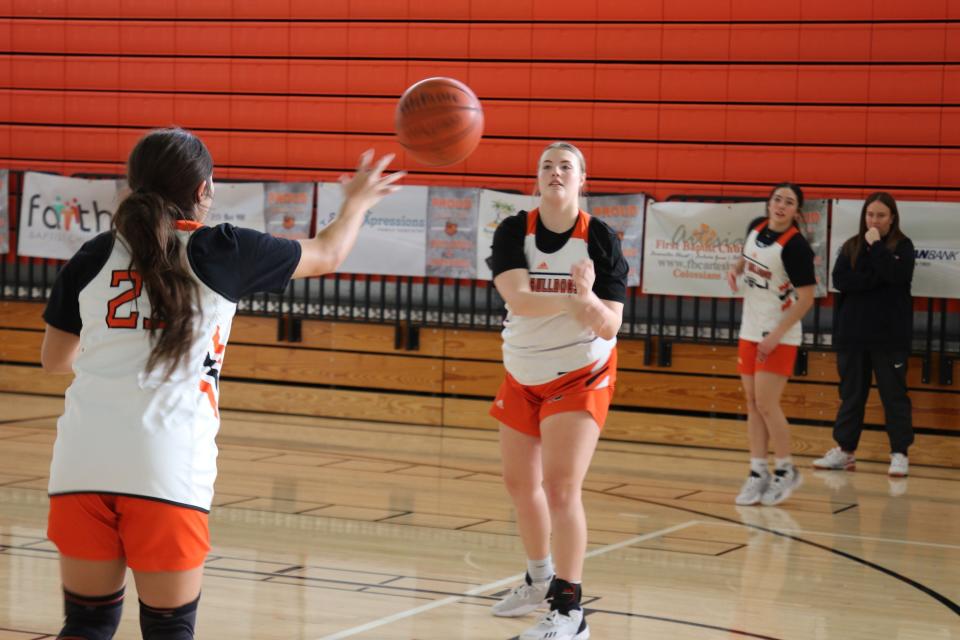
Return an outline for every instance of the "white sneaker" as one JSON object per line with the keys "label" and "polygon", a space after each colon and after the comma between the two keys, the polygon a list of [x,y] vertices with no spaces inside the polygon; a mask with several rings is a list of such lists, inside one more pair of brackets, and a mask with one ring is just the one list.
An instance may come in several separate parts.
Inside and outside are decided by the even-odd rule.
{"label": "white sneaker", "polygon": [[768,473],[762,475],[752,470],[735,499],[736,504],[742,506],[748,506],[758,504],[761,500],[762,495],[767,489],[770,483],[770,476]]}
{"label": "white sneaker", "polygon": [[831,449],[821,458],[814,460],[813,465],[816,469],[831,470],[840,470],[855,471],[856,467],[855,457],[853,453],[844,452],[839,446]]}
{"label": "white sneaker", "polygon": [[568,614],[564,614],[557,610],[552,610],[548,613],[534,626],[527,630],[520,636],[520,640],[586,640],[591,636],[582,609],[572,609]]}
{"label": "white sneaker", "polygon": [[761,497],[761,503],[766,506],[771,506],[779,504],[788,499],[794,490],[802,484],[802,477],[794,465],[790,465],[784,469],[779,469],[774,472],[773,478]]}
{"label": "white sneaker", "polygon": [[908,457],[901,453],[892,453],[890,465],[888,469],[888,475],[892,477],[907,477],[909,470],[909,464]]}
{"label": "white sneaker", "polygon": [[493,615],[503,617],[517,617],[529,614],[546,603],[546,598],[551,584],[551,580],[541,583],[534,583],[527,573],[522,584],[514,588],[501,600],[492,606]]}

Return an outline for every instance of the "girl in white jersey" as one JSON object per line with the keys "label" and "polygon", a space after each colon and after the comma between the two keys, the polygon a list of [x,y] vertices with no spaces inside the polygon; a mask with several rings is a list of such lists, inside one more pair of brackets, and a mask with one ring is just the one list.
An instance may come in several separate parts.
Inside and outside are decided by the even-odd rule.
{"label": "girl in white jersey", "polygon": [[580,150],[566,142],[548,145],[540,158],[538,172],[540,208],[505,219],[495,232],[491,264],[496,288],[507,304],[508,315],[503,332],[503,356],[507,375],[490,411],[499,420],[504,482],[514,504],[519,532],[528,558],[526,580],[492,608],[495,615],[514,617],[532,612],[548,599],[551,611],[519,637],[523,640],[585,640],[590,634],[580,605],[582,572],[588,531],[580,493],[613,393],[616,371],[616,336],[621,325],[628,267],[615,232],[602,222],[579,209],[579,195],[585,180],[585,162]]}
{"label": "girl in white jersey", "polygon": [[[735,501],[739,505],[773,505],[784,502],[802,480],[791,458],[791,444],[787,421],[780,405],[780,397],[793,370],[798,346],[802,343],[801,320],[813,303],[816,282],[813,251],[799,230],[798,217],[803,204],[803,193],[799,187],[790,183],[782,183],[774,187],[767,202],[767,216],[753,221],[748,228],[742,255],[728,273],[728,285],[737,292],[737,277],[743,273],[745,286],[737,363],[746,398],[750,461],[749,475]],[[775,470],[772,477],[768,469],[767,456],[771,444],[775,455]]]}
{"label": "girl in white jersey", "polygon": [[118,207],[111,230],[86,243],[58,274],[44,315],[47,325],[40,358],[46,372],[76,374],[66,394],[51,466],[48,535],[59,549],[66,618],[59,639],[103,640],[112,638],[120,621],[126,568],[132,568],[140,600],[140,626],[146,640],[184,640],[193,638],[204,560],[209,547],[208,518],[216,472],[215,436],[219,425],[218,380],[237,300],[257,291],[281,291],[291,279],[333,272],[353,247],[366,210],[398,187],[391,185],[403,174],[381,175],[392,155],[373,163],[372,151],[362,155],[356,176],[342,180],[345,198],[338,217],[310,240],[292,241],[229,225],[202,226],[213,198],[212,159],[202,141],[182,128],[153,131],[137,142],[128,159],[128,182],[132,192]]}

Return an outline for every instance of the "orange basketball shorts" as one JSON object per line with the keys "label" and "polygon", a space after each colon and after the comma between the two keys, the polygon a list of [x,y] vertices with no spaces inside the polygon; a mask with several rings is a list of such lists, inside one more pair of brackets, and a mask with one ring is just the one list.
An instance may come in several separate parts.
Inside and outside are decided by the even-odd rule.
{"label": "orange basketball shorts", "polygon": [[549,416],[566,412],[587,411],[602,430],[614,392],[616,378],[617,352],[614,348],[605,364],[596,370],[594,363],[566,374],[548,383],[530,386],[522,385],[507,373],[490,410],[490,415],[508,427],[534,437],[540,437],[540,422]]}
{"label": "orange basketball shorts", "polygon": [[738,358],[737,371],[744,375],[755,375],[756,372],[761,371],[789,377],[793,374],[798,347],[794,345],[779,344],[762,362],[757,360],[757,348],[759,343],[751,341],[740,339],[738,346]]}
{"label": "orange basketball shorts", "polygon": [[185,571],[202,565],[210,548],[209,539],[208,514],[199,510],[148,499],[118,495],[95,493],[74,494],[51,496],[47,534],[63,556],[87,560],[101,561],[125,558],[127,565],[133,570],[149,572]]}

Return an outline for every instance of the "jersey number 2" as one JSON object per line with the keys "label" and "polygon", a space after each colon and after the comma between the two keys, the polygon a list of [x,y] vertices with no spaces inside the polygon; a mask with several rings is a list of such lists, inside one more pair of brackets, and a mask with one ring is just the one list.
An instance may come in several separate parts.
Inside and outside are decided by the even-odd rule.
{"label": "jersey number 2", "polygon": [[[118,309],[125,304],[134,301],[141,296],[142,288],[142,278],[138,272],[130,270],[114,270],[111,275],[111,282],[110,286],[114,288],[119,287],[125,282],[131,282],[133,286],[108,301],[108,308],[106,318],[107,325],[111,328],[137,329],[140,314],[138,311],[131,311],[129,315],[123,316],[118,315]],[[149,318],[143,318],[143,329],[151,329],[151,322]]]}

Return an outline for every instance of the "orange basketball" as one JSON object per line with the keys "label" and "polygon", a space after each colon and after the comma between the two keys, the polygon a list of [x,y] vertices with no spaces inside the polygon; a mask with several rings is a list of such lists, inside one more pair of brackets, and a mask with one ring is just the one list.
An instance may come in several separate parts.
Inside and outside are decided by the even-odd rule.
{"label": "orange basketball", "polygon": [[444,77],[435,77],[422,80],[409,87],[400,98],[396,111],[395,126],[400,144],[420,163],[431,166],[447,166],[463,160],[475,150],[483,133],[484,118],[479,100],[470,88],[456,80]]}

